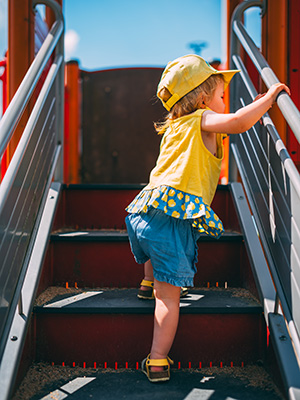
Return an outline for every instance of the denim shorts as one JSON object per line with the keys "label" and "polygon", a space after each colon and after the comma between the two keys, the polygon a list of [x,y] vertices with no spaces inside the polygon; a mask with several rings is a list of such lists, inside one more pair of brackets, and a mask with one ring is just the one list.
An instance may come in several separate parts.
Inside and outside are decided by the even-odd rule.
{"label": "denim shorts", "polygon": [[175,286],[187,286],[192,287],[194,276],[196,272],[196,265],[198,252],[197,241],[200,234],[196,229],[192,227],[192,220],[187,220],[178,219],[167,215],[162,211],[151,208],[147,213],[129,214],[126,218],[126,223],[132,252],[137,263],[142,264],[150,259],[153,267],[154,276],[156,280],[169,283]]}

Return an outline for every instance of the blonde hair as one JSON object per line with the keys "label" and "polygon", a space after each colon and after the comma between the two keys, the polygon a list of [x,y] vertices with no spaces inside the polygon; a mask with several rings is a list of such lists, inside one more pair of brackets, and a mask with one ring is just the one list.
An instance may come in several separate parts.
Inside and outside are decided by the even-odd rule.
{"label": "blonde hair", "polygon": [[[183,97],[172,107],[169,113],[166,117],[164,121],[160,122],[154,123],[155,128],[158,134],[163,134],[170,123],[170,121],[192,113],[198,109],[205,108],[205,103],[209,101],[212,98],[217,87],[220,82],[224,82],[224,77],[220,74],[216,75],[212,75],[205,81]],[[171,96],[171,94],[167,88],[162,88],[158,95],[166,102]]]}

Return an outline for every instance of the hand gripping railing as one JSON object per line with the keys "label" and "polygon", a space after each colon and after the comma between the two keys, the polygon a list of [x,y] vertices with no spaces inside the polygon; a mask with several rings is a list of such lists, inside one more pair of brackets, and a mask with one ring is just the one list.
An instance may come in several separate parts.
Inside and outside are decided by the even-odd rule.
{"label": "hand gripping railing", "polygon": [[[244,1],[243,6],[236,9],[232,19],[232,28],[235,34],[236,35],[232,35],[231,46],[231,51],[232,55],[239,56],[239,42],[246,51],[259,73],[262,79],[268,88],[279,82],[278,78],[270,67],[265,59],[249,36],[242,23],[241,20],[242,15],[245,10],[250,7],[262,7],[262,13],[265,13],[266,1]],[[276,101],[282,113],[293,132],[299,143],[300,143],[300,115],[299,111],[287,93],[283,90],[279,95]],[[272,7],[271,2],[269,7]],[[237,37],[240,40],[236,40]]]}
{"label": "hand gripping railing", "polygon": [[[59,190],[63,175],[63,162],[62,158],[64,114],[64,24],[61,8],[55,0],[33,0],[31,5],[43,4],[51,7],[55,14],[56,20],[8,107],[0,122],[0,156],[1,158],[46,66],[50,65],[46,78],[36,100],[19,142],[0,186],[0,384],[1,390],[0,399],[9,398],[12,385],[14,381],[27,327],[31,312],[40,271],[40,265],[33,271],[31,266],[42,262],[46,246],[39,244],[47,242],[47,234],[51,221],[50,214],[55,211],[48,209],[49,195],[53,200]],[[49,215],[44,215],[47,208]],[[47,224],[40,227],[47,219]]]}
{"label": "hand gripping railing", "polygon": [[[300,176],[283,143],[270,117],[266,114],[262,118],[263,124],[258,123],[248,131],[240,135],[232,135],[230,147],[233,155],[230,168],[232,181],[236,177],[235,167],[239,171],[255,221],[274,284],[276,300],[274,311],[269,308],[265,309],[266,320],[272,332],[278,332],[277,336],[273,334],[276,350],[279,356],[288,394],[291,399],[300,399],[300,384],[299,365],[296,359],[300,360],[300,314],[299,310],[300,298]],[[267,87],[279,81],[241,23],[242,15],[247,8],[257,6],[262,8],[262,13],[266,12],[265,1],[245,1],[236,8],[232,18],[231,55],[231,67],[240,69],[241,73],[233,80],[231,88],[231,112],[256,99],[257,93],[240,56],[241,45],[249,56]],[[300,113],[286,92],[281,92],[277,99],[277,103],[285,118],[300,143]],[[288,345],[282,341],[291,336],[293,344],[292,351],[296,352],[295,363],[286,359],[285,353]],[[280,335],[278,328],[285,330],[285,323],[281,311],[288,325],[288,333]],[[257,282],[261,288],[263,302],[263,290],[264,282]],[[272,7],[272,1],[267,6]],[[278,326],[274,325],[275,318]],[[294,367],[290,368],[293,363]]]}

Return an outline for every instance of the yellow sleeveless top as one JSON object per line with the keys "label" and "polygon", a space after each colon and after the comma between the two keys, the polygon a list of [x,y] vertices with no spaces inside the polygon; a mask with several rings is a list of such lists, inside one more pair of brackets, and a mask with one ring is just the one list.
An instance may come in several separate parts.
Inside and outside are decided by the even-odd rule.
{"label": "yellow sleeveless top", "polygon": [[150,181],[145,190],[156,188],[162,185],[166,185],[182,191],[202,198],[207,205],[211,204],[213,198],[218,184],[223,156],[223,137],[226,135],[217,134],[217,153],[215,157],[205,146],[202,139],[201,130],[201,122],[202,114],[207,109],[200,109],[192,114],[179,118],[171,122],[163,137],[160,148],[160,154],[155,167],[150,174]]}
{"label": "yellow sleeveless top", "polygon": [[222,223],[210,207],[218,184],[223,156],[223,134],[217,134],[217,151],[215,156],[207,149],[203,142],[201,132],[201,122],[202,114],[207,109],[200,109],[195,112],[172,121],[164,134],[161,143],[159,156],[156,165],[150,175],[149,183],[126,208],[127,212],[132,213],[147,212],[150,207],[161,209],[168,215],[176,218],[187,219],[193,219],[193,226],[199,230],[215,237],[219,237],[224,231]]}

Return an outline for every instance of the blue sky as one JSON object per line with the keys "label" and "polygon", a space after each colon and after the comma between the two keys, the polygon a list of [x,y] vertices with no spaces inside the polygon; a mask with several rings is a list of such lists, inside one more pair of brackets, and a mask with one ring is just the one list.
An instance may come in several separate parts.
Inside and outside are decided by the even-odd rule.
{"label": "blue sky", "polygon": [[[219,58],[223,63],[226,58],[226,0],[125,0],[64,0],[64,10],[66,25],[66,58],[79,58],[82,69],[95,69],[118,66],[158,65],[163,66],[169,61],[180,56],[194,51],[189,47],[191,43],[205,43],[201,55],[208,61]],[[257,22],[259,17],[258,8],[247,11],[246,16],[246,23],[257,42],[260,34]]]}
{"label": "blue sky", "polygon": [[[226,55],[225,18],[226,6],[226,0],[108,0],[64,0],[66,59],[79,59],[81,69],[94,70],[105,68],[129,66],[163,66],[176,57],[195,52],[188,46],[192,43],[205,43],[206,47],[202,49],[201,55],[208,61],[219,59],[224,63]],[[0,0],[0,57],[2,57],[7,47],[7,0]],[[246,25],[258,44],[260,39],[259,18],[258,7],[247,11],[246,18]]]}
{"label": "blue sky", "polygon": [[221,23],[222,8],[223,0],[153,0],[149,1],[137,0],[85,0],[65,0],[64,7],[66,22],[66,47],[67,57],[76,57],[80,59],[82,68],[95,69],[102,67],[136,65],[164,65],[169,61],[181,55],[193,52],[189,47],[190,43],[206,42],[207,46],[202,52],[202,56],[207,59],[222,58]]}

